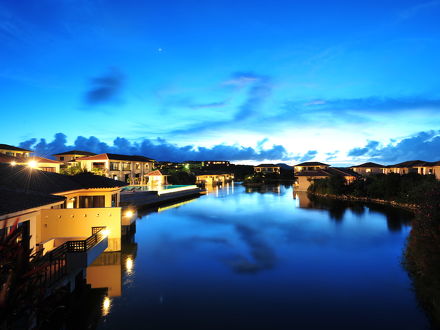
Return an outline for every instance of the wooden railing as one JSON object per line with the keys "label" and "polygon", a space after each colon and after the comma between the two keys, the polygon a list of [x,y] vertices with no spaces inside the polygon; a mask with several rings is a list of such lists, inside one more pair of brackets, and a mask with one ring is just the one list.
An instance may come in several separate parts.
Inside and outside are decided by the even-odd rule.
{"label": "wooden railing", "polygon": [[32,272],[36,274],[36,280],[38,284],[44,287],[49,287],[67,274],[67,259],[66,257],[67,253],[84,252],[93,247],[103,240],[106,236],[101,232],[107,227],[92,227],[92,235],[85,240],[67,241],[55,249],[42,256],[42,250],[31,256],[31,266]]}
{"label": "wooden railing", "polygon": [[70,241],[64,243],[67,247],[67,252],[85,252],[89,249],[93,247],[103,240],[105,236],[101,232],[107,227],[92,227],[92,235],[88,238],[86,240],[82,240]]}

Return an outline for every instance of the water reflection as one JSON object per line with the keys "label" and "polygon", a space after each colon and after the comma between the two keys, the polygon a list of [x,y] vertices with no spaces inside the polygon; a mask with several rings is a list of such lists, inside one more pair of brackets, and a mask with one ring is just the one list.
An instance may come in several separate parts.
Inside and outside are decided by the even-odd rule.
{"label": "water reflection", "polygon": [[310,195],[305,192],[297,192],[293,191],[293,198],[299,203],[295,204],[300,208],[314,210],[326,210],[328,213],[330,218],[336,222],[340,222],[343,221],[346,211],[349,211],[360,218],[368,214],[373,214],[384,215],[386,218],[387,227],[390,232],[399,232],[410,225],[413,215],[411,212],[385,205],[381,205],[372,203],[366,203],[350,201],[344,201],[313,196]]}
{"label": "water reflection", "polygon": [[[137,227],[137,233],[123,241],[119,257],[102,256],[90,268],[90,283],[95,287],[107,287],[108,291],[102,302],[103,321],[100,328],[143,328],[146,324],[153,329],[233,329],[237,328],[274,329],[294,328],[303,329],[341,328],[352,329],[392,328],[411,329],[426,327],[426,320],[417,307],[406,275],[400,265],[401,250],[408,234],[411,214],[390,208],[364,204],[315,199],[292,191],[290,186],[270,186],[259,189],[225,185],[223,189],[217,187],[201,198],[165,207],[141,211]],[[98,275],[93,273],[106,266],[115,266]]]}

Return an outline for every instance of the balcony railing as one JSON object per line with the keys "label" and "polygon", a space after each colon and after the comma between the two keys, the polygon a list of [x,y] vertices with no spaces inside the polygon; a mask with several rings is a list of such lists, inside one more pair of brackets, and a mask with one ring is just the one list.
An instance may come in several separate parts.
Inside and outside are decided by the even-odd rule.
{"label": "balcony railing", "polygon": [[95,246],[105,238],[103,231],[107,227],[92,227],[92,235],[88,238],[84,240],[68,241],[64,243],[55,249],[47,253],[43,256],[41,256],[43,251],[38,252],[31,257],[31,265],[33,272],[37,273],[37,282],[40,286],[49,287],[67,274],[67,253],[84,252]]}
{"label": "balcony railing", "polygon": [[80,240],[70,241],[64,243],[67,247],[67,252],[85,252],[89,249],[93,247],[103,240],[106,236],[101,232],[107,227],[92,227],[92,236],[84,240]]}

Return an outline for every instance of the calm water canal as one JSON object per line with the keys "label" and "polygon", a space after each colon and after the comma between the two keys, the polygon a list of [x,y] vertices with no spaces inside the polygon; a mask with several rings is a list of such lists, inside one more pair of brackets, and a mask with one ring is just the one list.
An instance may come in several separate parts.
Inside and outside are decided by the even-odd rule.
{"label": "calm water canal", "polygon": [[100,329],[429,329],[427,319],[418,305],[407,274],[400,264],[406,238],[410,230],[411,215],[401,211],[374,206],[349,205],[339,202],[312,202],[304,195],[297,196],[290,187],[269,188],[262,192],[248,192],[239,184],[201,197],[178,207],[165,209],[138,218],[135,242],[123,253],[120,267],[113,274],[110,268],[105,274],[106,280],[114,277],[122,283],[121,288],[111,287],[111,298],[106,298],[104,314],[99,323]]}

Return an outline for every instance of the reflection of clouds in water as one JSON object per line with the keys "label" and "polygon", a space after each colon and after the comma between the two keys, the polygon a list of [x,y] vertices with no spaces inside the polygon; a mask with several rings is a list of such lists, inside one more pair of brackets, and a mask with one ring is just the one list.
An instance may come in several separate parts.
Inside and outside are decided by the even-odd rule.
{"label": "reflection of clouds in water", "polygon": [[226,245],[230,245],[229,241],[225,238],[221,237],[210,237],[196,236],[192,236],[186,238],[179,241],[178,244],[186,248],[193,248],[195,244],[196,245],[202,243],[208,243]]}
{"label": "reflection of clouds in water", "polygon": [[236,225],[235,228],[245,244],[249,246],[251,254],[254,260],[252,261],[243,256],[238,256],[233,260],[228,260],[227,264],[231,266],[233,271],[240,273],[245,273],[252,274],[264,270],[270,269],[274,267],[277,259],[273,249],[259,237],[257,231],[247,226],[241,225]]}

